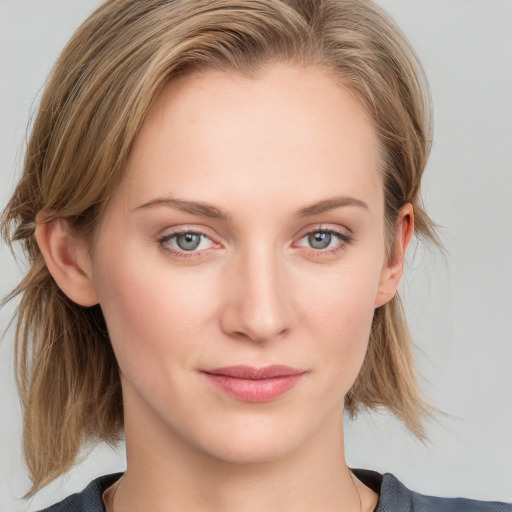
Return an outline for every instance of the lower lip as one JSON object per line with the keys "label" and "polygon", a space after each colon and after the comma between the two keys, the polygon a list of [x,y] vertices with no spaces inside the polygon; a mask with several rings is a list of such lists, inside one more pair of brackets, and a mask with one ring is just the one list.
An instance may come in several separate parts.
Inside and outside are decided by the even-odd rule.
{"label": "lower lip", "polygon": [[290,375],[257,380],[231,377],[229,376],[204,373],[210,382],[230,396],[249,402],[264,402],[272,400],[278,397],[291,389],[297,384],[304,374]]}

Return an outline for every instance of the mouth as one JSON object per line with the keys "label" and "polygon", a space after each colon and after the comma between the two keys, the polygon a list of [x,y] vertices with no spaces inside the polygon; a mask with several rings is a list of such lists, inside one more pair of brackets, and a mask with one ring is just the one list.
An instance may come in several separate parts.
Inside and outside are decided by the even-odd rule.
{"label": "mouth", "polygon": [[201,372],[208,380],[213,385],[228,395],[241,400],[249,402],[265,402],[275,399],[295,387],[305,374],[304,370],[282,365],[273,365],[259,368],[243,365],[239,365],[209,370],[204,370]]}

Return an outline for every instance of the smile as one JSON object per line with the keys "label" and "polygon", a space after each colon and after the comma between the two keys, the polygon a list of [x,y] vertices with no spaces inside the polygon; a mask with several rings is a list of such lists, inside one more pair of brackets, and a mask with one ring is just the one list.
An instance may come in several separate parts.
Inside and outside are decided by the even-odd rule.
{"label": "smile", "polygon": [[250,402],[264,402],[272,400],[278,397],[293,388],[306,373],[304,370],[281,365],[274,365],[261,368],[257,368],[241,365],[202,371],[209,382],[227,394],[238,399]]}

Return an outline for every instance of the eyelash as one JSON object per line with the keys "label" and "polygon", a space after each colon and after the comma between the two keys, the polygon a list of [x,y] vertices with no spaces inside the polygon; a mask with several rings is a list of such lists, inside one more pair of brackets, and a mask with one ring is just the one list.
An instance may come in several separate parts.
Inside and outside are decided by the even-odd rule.
{"label": "eyelash", "polygon": [[[188,234],[195,235],[207,238],[213,241],[207,234],[189,229],[183,230],[175,231],[158,239],[157,244],[164,253],[180,258],[194,258],[201,257],[203,251],[191,250],[192,251],[179,250],[169,244],[170,240],[184,234]],[[353,236],[349,234],[330,228],[324,228],[320,227],[303,233],[299,238],[299,241],[311,235],[320,233],[334,236],[340,243],[334,247],[326,249],[316,249],[308,247],[317,255],[335,254],[345,249],[347,245],[353,241]]]}
{"label": "eyelash", "polygon": [[194,258],[201,257],[203,251],[198,251],[194,250],[190,251],[181,250],[177,249],[169,244],[170,240],[177,237],[181,235],[188,234],[195,235],[207,238],[211,240],[213,239],[204,233],[190,229],[181,230],[175,231],[158,239],[157,242],[158,245],[164,253],[173,256],[180,258]]}
{"label": "eyelash", "polygon": [[327,255],[332,255],[337,253],[345,249],[347,245],[353,241],[353,235],[345,233],[332,228],[324,228],[320,227],[306,232],[298,239],[301,240],[311,235],[316,234],[327,234],[332,236],[336,238],[339,243],[335,246],[331,248],[321,249],[316,249],[309,247],[314,253],[322,256]]}

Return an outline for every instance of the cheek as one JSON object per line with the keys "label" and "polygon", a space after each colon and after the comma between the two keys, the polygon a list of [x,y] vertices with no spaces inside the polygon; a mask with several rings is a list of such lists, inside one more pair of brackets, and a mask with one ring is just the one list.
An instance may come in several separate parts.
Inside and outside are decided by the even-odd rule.
{"label": "cheek", "polygon": [[326,308],[323,316],[319,311],[319,316],[328,329],[327,338],[330,342],[330,350],[334,356],[341,360],[344,366],[352,363],[354,357],[362,362],[367,345],[372,320],[374,312],[374,295],[367,290],[363,290],[359,287],[351,287],[347,282],[342,282],[338,291],[335,295],[331,294],[326,302]]}
{"label": "cheek", "polygon": [[98,261],[106,262],[97,268],[95,276],[99,298],[119,365],[124,374],[142,374],[151,375],[152,371],[164,366],[180,364],[184,367],[191,367],[189,348],[204,339],[204,331],[209,321],[214,315],[215,301],[211,300],[210,286],[203,278],[200,283],[178,269],[171,270],[161,259],[151,260],[125,247],[117,257],[111,253]]}
{"label": "cheek", "polygon": [[329,279],[313,279],[306,281],[302,298],[304,315],[301,322],[309,329],[308,338],[314,342],[313,350],[321,357],[319,364],[325,371],[325,380],[335,381],[338,389],[348,391],[358,374],[366,353],[374,312],[374,302],[378,287],[381,267],[379,261],[360,259],[356,262],[341,266],[334,272],[330,273]]}

